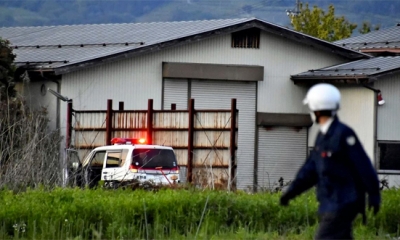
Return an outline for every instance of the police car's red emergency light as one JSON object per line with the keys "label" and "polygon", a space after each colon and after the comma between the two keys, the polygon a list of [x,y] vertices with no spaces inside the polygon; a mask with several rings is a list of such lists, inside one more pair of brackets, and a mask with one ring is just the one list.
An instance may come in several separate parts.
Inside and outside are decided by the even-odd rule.
{"label": "police car's red emergency light", "polygon": [[115,145],[118,144],[126,144],[126,140],[123,138],[115,138],[111,139],[111,144]]}
{"label": "police car's red emergency light", "polygon": [[146,139],[142,138],[137,139],[133,138],[114,138],[112,139],[111,140],[111,144],[114,145],[131,144],[144,144],[146,143]]}

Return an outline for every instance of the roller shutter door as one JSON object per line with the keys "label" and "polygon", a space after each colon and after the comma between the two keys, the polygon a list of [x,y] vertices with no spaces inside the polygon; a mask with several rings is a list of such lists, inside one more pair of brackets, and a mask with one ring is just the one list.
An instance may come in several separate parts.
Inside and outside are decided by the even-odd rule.
{"label": "roller shutter door", "polygon": [[298,170],[305,161],[307,154],[307,128],[296,129],[291,127],[274,127],[272,128],[258,127],[258,168],[257,172],[258,176],[258,189],[271,189],[278,181],[281,176],[285,181],[293,180]]}
{"label": "roller shutter door", "polygon": [[[189,84],[187,79],[164,79],[163,98],[163,110],[171,110],[171,104],[176,104],[176,110],[186,110],[188,106],[188,88]],[[180,173],[180,179],[182,183],[186,183],[187,171],[186,167],[181,166]]]}
{"label": "roller shutter door", "polygon": [[179,110],[186,110],[188,105],[188,80],[184,79],[165,79],[164,82],[164,90],[163,109],[167,110],[171,110],[171,105],[172,103],[176,104],[176,109]]}
{"label": "roller shutter door", "polygon": [[210,81],[192,80],[191,85],[191,98],[195,99],[195,109],[231,109],[231,99],[236,98],[239,112],[238,129],[239,127],[238,138],[237,163],[237,187],[240,189],[248,189],[253,187],[254,165],[255,138],[256,98],[256,82]]}

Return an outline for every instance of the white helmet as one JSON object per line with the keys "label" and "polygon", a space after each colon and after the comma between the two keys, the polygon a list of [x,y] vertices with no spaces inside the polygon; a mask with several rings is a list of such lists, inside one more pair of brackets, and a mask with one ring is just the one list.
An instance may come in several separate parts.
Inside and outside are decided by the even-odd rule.
{"label": "white helmet", "polygon": [[334,85],[324,83],[320,83],[315,85],[309,89],[305,98],[303,101],[303,104],[308,106],[311,111],[337,110],[339,109],[340,102],[341,96],[339,91]]}

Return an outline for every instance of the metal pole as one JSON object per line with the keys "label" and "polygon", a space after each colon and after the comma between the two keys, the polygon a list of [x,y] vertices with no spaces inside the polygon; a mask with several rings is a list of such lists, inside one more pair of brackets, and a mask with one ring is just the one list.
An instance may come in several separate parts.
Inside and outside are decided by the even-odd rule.
{"label": "metal pole", "polygon": [[62,170],[63,184],[62,182],[63,187],[65,187],[67,183],[68,176],[67,159],[67,151],[70,147],[71,146],[72,126],[72,121],[73,105],[72,100],[69,100],[67,103],[67,123],[66,142],[66,148],[64,151],[64,153],[62,161]]}
{"label": "metal pole", "polygon": [[67,104],[67,122],[66,145],[66,149],[70,148],[71,139],[72,131],[72,112],[73,110],[72,105],[72,101],[69,101]]}
{"label": "metal pole", "polygon": [[106,121],[106,145],[111,145],[112,129],[112,100],[108,98],[107,103]]}
{"label": "metal pole", "polygon": [[153,99],[149,99],[148,102],[147,119],[147,134],[146,141],[147,139],[147,144],[152,144],[152,140],[153,126]]}
{"label": "metal pole", "polygon": [[190,99],[189,106],[189,115],[188,134],[188,153],[187,172],[187,182],[192,183],[193,177],[192,179],[193,163],[193,152],[194,128],[194,117],[195,111],[194,106],[195,102],[194,99]]}
{"label": "metal pole", "polygon": [[231,117],[230,136],[230,172],[229,187],[230,189],[232,185],[234,186],[235,173],[236,167],[236,129],[237,107],[237,103],[236,99],[231,99]]}

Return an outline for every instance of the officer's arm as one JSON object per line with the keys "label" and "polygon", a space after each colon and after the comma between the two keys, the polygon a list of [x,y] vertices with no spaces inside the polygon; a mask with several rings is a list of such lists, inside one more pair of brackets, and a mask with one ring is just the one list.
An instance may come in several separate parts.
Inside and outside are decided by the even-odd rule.
{"label": "officer's arm", "polygon": [[317,176],[315,164],[315,163],[310,156],[298,172],[295,179],[293,181],[284,195],[289,199],[291,199],[304,192],[314,186],[317,182],[318,177]]}
{"label": "officer's arm", "polygon": [[349,158],[353,163],[353,165],[358,176],[359,176],[364,188],[367,192],[369,196],[369,204],[375,206],[380,204],[380,195],[379,182],[377,174],[373,166],[371,161],[367,155],[355,133],[353,132],[348,133],[343,136],[345,137],[344,141]]}

